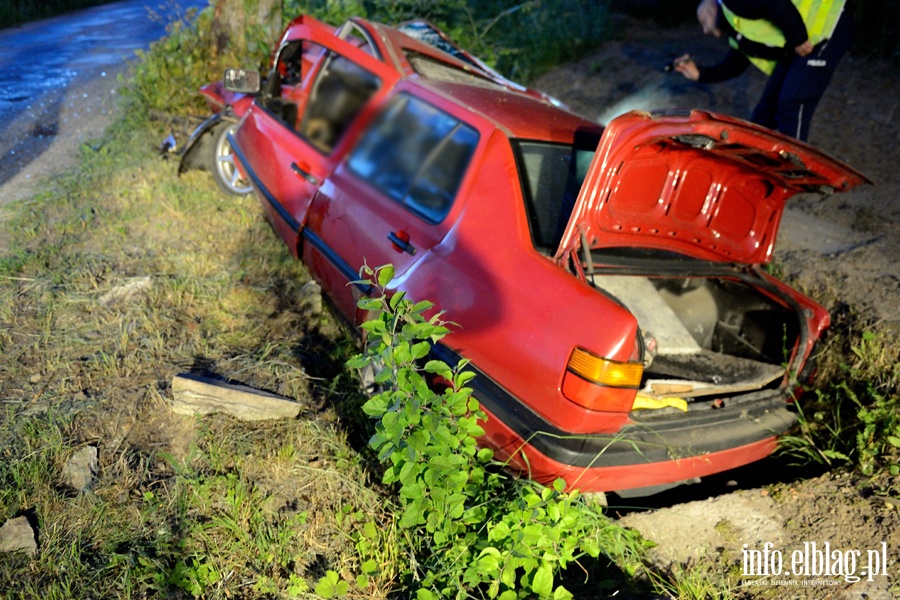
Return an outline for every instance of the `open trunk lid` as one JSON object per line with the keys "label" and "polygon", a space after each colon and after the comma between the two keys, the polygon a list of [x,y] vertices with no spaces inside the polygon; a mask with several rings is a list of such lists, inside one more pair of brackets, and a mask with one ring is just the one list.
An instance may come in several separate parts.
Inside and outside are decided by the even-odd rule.
{"label": "open trunk lid", "polygon": [[639,247],[673,251],[703,260],[762,265],[770,260],[785,203],[791,197],[800,192],[828,193],[848,190],[868,180],[854,169],[806,144],[745,121],[697,110],[684,114],[655,114],[635,111],[616,118],[606,127],[555,256],[562,263],[586,240],[590,248],[613,247]]}

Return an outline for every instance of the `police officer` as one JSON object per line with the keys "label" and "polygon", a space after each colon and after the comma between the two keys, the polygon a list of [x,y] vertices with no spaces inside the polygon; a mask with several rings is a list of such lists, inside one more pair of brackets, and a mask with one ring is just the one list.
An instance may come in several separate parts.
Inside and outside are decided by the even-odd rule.
{"label": "police officer", "polygon": [[740,75],[752,64],[770,76],[762,96],[751,117],[752,121],[804,141],[808,139],[810,122],[814,111],[828,85],[840,59],[848,50],[852,37],[852,20],[845,10],[845,0],[701,0],[697,10],[697,17],[705,34],[728,37],[731,50],[724,60],[715,66],[700,67],[687,54],[675,60],[673,68],[689,79],[705,83],[720,82]]}

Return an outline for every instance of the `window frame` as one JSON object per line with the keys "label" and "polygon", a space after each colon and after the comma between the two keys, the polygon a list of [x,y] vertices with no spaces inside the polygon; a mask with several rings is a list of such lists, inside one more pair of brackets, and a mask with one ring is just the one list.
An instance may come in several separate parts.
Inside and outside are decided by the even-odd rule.
{"label": "window frame", "polygon": [[[382,108],[365,133],[360,136],[353,147],[348,153],[345,162],[348,172],[365,184],[375,189],[384,196],[430,224],[436,225],[444,221],[452,210],[464,182],[468,176],[482,138],[481,133],[477,127],[433,103],[419,96],[404,90],[392,97]],[[386,120],[397,120],[406,110],[410,102],[415,102],[441,114],[455,122],[448,131],[432,146],[424,157],[416,166],[404,187],[404,193],[400,197],[384,186],[379,184],[368,174],[362,172],[353,165],[354,157],[358,156],[375,130],[383,126]],[[453,180],[455,184],[452,189],[440,188],[447,193],[449,200],[439,213],[430,210],[416,199],[412,193],[424,179],[427,172],[441,157],[441,151],[449,145],[461,130],[474,136],[474,141],[468,145],[468,154],[461,169]]]}

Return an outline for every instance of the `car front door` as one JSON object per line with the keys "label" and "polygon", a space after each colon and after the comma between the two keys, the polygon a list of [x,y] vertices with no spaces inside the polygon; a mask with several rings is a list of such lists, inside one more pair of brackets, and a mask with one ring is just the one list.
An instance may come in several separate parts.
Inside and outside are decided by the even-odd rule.
{"label": "car front door", "polygon": [[479,139],[478,130],[450,112],[451,107],[439,108],[438,104],[399,90],[361,136],[347,156],[337,167],[314,201],[304,235],[303,260],[330,293],[333,301],[349,321],[358,323],[361,318],[356,309],[356,300],[368,290],[366,285],[347,285],[359,278],[359,270],[364,264],[375,267],[390,263],[394,265],[396,277],[400,277],[444,238],[452,224],[456,199],[464,185]]}
{"label": "car front door", "polygon": [[299,255],[299,236],[304,226],[312,199],[350,143],[358,117],[398,80],[397,73],[366,52],[338,38],[329,30],[314,26],[294,28],[292,38],[281,46],[265,88],[234,135],[235,150],[243,169],[251,180],[273,226],[295,255]]}

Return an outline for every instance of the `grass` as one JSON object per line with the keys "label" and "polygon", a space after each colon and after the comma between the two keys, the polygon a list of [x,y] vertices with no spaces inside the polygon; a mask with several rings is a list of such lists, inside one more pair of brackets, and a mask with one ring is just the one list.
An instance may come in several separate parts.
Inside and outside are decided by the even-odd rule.
{"label": "grass", "polygon": [[820,354],[821,368],[816,387],[796,403],[801,425],[795,435],[784,437],[780,451],[795,458],[801,464],[823,464],[829,466],[850,463],[864,476],[885,481],[891,487],[890,478],[900,474],[900,352],[894,341],[896,333],[889,325],[860,327],[855,319],[837,324],[838,330]]}
{"label": "grass", "polygon": [[651,572],[650,576],[654,583],[656,589],[671,598],[677,598],[681,600],[728,600],[735,597],[735,587],[728,582],[722,572],[722,566],[709,561],[696,564],[682,565],[674,564],[667,573],[655,573]]}
{"label": "grass", "polygon": [[[328,568],[343,572],[354,565],[353,522],[336,519],[345,504],[379,521],[388,520],[390,502],[369,485],[364,457],[351,447],[334,405],[351,396],[340,365],[354,348],[328,314],[305,311],[301,288],[309,277],[273,236],[254,199],[220,198],[202,173],[176,178],[174,165],[145,152],[147,132],[122,128],[97,151],[86,154],[81,170],[57,182],[56,191],[17,207],[16,217],[6,224],[10,246],[0,271],[0,346],[5,360],[0,363],[0,436],[4,457],[0,465],[0,517],[33,514],[38,525],[39,554],[34,558],[0,555],[0,587],[11,597],[126,597],[160,594],[195,595],[199,592],[298,595]],[[167,405],[173,375],[196,367],[298,399],[304,416],[296,421],[250,425],[216,417],[197,419],[173,415]],[[78,495],[63,487],[59,474],[68,457],[85,443],[99,446],[100,474],[92,492]],[[145,276],[150,286],[130,298],[104,303],[109,292]],[[369,597],[390,582],[386,577],[364,595]]]}
{"label": "grass", "polygon": [[[254,198],[222,198],[205,172],[176,176],[176,164],[157,158],[146,141],[164,132],[119,123],[102,143],[92,144],[77,171],[55,181],[51,192],[15,207],[15,216],[4,224],[8,250],[0,270],[0,397],[3,403],[0,419],[0,521],[25,513],[37,525],[38,554],[0,554],[0,587],[9,598],[312,597],[331,576],[350,598],[380,598],[398,589],[398,574],[410,558],[401,554],[392,495],[370,477],[370,455],[364,452],[366,419],[357,410],[361,398],[344,363],[358,348],[329,312],[315,312],[304,288],[309,276],[272,232]],[[196,368],[294,398],[303,406],[297,420],[248,424],[222,416],[182,417],[169,410],[173,375]],[[68,458],[85,445],[98,446],[101,468],[91,491],[78,493],[65,487],[60,473]],[[628,575],[604,560],[592,562],[588,586],[628,585]],[[363,555],[367,577],[357,582]],[[635,537],[622,534],[623,545]]]}

